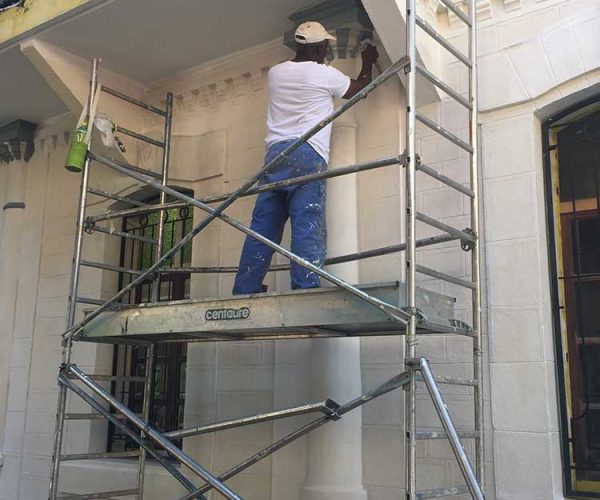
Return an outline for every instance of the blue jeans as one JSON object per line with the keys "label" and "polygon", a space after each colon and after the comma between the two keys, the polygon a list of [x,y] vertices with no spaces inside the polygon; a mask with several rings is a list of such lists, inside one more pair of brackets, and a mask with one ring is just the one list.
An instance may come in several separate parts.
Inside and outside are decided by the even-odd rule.
{"label": "blue jeans", "polygon": [[[324,264],[326,247],[325,196],[325,182],[321,180],[270,191],[259,194],[253,211],[251,228],[277,244],[281,242],[286,220],[290,217],[292,233],[291,251],[297,255],[320,267]],[[233,295],[262,292],[263,281],[271,262],[273,250],[252,237],[247,235],[243,248],[233,290]],[[288,157],[264,175],[261,184],[278,181],[326,170],[327,165],[324,159],[308,144],[303,144]],[[291,263],[291,286],[295,289],[320,287],[320,277],[315,273],[297,264]],[[265,159],[265,165],[293,142],[284,141],[275,144],[268,149]]]}

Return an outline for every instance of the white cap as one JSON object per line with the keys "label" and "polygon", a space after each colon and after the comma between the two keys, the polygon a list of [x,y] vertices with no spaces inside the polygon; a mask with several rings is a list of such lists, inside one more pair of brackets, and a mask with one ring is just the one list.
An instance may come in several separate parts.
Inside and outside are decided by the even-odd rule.
{"label": "white cap", "polygon": [[315,21],[309,21],[303,23],[298,26],[295,32],[295,41],[300,44],[310,44],[322,42],[325,40],[336,40],[336,37],[328,33],[320,23]]}

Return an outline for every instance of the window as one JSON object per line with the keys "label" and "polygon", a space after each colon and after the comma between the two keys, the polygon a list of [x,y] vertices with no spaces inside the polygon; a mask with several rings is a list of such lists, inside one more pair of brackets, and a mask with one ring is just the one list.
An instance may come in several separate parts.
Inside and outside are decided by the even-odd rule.
{"label": "window", "polygon": [[[185,380],[187,343],[164,343],[155,345],[154,376],[152,381],[150,423],[162,432],[181,428],[183,423],[185,396]],[[121,249],[120,266],[142,271],[149,268],[155,262],[156,246],[150,242],[156,238],[158,225],[158,212],[129,217],[123,220],[123,231],[147,239],[143,241],[124,238]],[[137,376],[143,377],[145,369],[146,347],[134,345],[117,345],[114,350],[113,359],[113,374]],[[171,209],[162,213],[165,218],[163,245],[163,253],[167,252],[184,236],[192,229],[192,213],[189,207]],[[160,285],[160,301],[189,299],[190,283],[190,273],[179,272],[161,274]],[[144,382],[112,382],[112,393],[137,413],[142,413]],[[108,435],[108,451],[119,451],[136,449],[137,445],[110,423]],[[151,301],[152,281],[148,280],[133,289],[125,298],[126,303],[137,304]],[[170,260],[167,267],[174,268],[182,268],[189,267],[191,262],[191,241]],[[121,273],[119,280],[119,289],[125,286],[132,280],[130,274]],[[146,203],[159,203],[157,198]]]}
{"label": "window", "polygon": [[600,100],[597,98],[585,107],[570,111],[546,123],[544,127],[545,151],[545,175],[548,206],[548,218],[554,321],[560,394],[563,459],[566,495],[600,498],[600,213]]}

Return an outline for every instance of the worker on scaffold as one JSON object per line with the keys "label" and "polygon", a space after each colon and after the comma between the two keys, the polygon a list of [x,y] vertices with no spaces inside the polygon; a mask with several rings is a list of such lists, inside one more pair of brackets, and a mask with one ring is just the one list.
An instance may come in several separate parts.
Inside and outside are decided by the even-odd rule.
{"label": "worker on scaffold", "polygon": [[[268,108],[265,165],[271,161],[297,139],[333,112],[335,99],[352,97],[372,81],[372,66],[379,59],[375,46],[367,45],[362,52],[362,70],[355,81],[332,67],[324,64],[331,40],[336,40],[319,22],[310,21],[299,25],[295,32],[296,54],[294,59],[279,64],[270,69],[268,76],[269,103]],[[291,218],[291,252],[320,267],[324,264],[326,251],[325,180],[318,180],[307,183],[259,193],[252,215],[251,228],[279,245],[287,218]],[[264,175],[260,184],[279,181],[326,170],[329,157],[331,127],[330,123]],[[273,250],[251,236],[247,236],[243,248],[233,290],[233,295],[266,292],[263,281],[271,262]],[[291,262],[291,285],[294,290],[320,287],[320,276],[298,264]]]}

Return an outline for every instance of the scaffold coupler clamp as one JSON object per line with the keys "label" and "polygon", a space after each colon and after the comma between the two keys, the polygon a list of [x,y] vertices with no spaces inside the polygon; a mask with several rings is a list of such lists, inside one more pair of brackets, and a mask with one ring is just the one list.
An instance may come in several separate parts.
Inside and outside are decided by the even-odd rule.
{"label": "scaffold coupler clamp", "polygon": [[424,313],[419,308],[415,307],[406,307],[402,309],[408,314],[415,317],[419,322],[424,321],[427,319]]}
{"label": "scaffold coupler clamp", "polygon": [[478,236],[476,232],[472,229],[470,228],[466,228],[462,231],[465,233],[472,236],[474,240],[461,239],[461,246],[462,250],[466,251],[470,251],[474,249],[476,240],[477,240]]}
{"label": "scaffold coupler clamp", "polygon": [[467,332],[473,332],[473,328],[467,323],[461,320],[457,319],[449,319],[448,321],[452,327],[463,330]]}
{"label": "scaffold coupler clamp", "polygon": [[422,358],[408,358],[405,360],[405,364],[406,368],[415,371],[419,371],[421,368],[421,362]]}
{"label": "scaffold coupler clamp", "polygon": [[92,219],[86,218],[83,223],[83,227],[84,231],[88,234],[92,234],[94,232],[95,228],[95,223]]}
{"label": "scaffold coupler clamp", "polygon": [[59,375],[62,375],[66,377],[67,378],[69,377],[69,373],[70,367],[73,365],[70,363],[61,363],[61,364],[58,371]]}
{"label": "scaffold coupler clamp", "polygon": [[331,420],[336,421],[341,419],[342,415],[338,414],[338,412],[340,405],[334,401],[328,398],[325,402],[325,407],[323,411]]}

